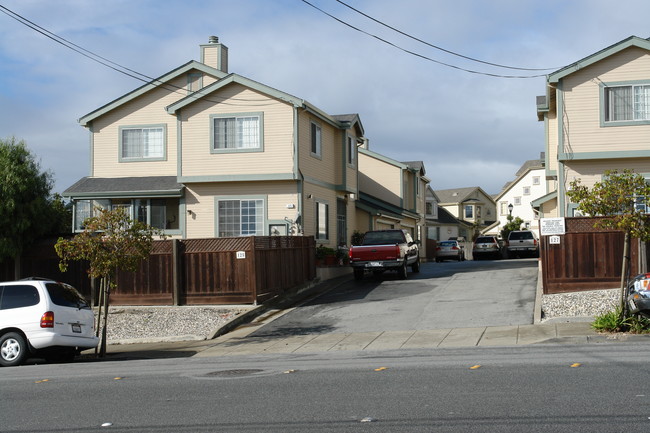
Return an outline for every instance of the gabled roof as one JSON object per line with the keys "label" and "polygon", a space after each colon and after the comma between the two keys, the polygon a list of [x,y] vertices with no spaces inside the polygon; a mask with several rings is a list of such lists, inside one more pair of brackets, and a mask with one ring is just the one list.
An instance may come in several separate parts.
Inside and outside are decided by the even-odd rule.
{"label": "gabled roof", "polygon": [[468,200],[470,195],[471,194],[478,190],[479,191],[489,198],[491,199],[493,198],[479,187],[467,187],[465,188],[459,188],[440,190],[435,190],[435,194],[440,198],[440,203],[461,203]]}
{"label": "gabled roof", "polygon": [[630,47],[639,47],[650,51],[650,40],[637,37],[638,36],[631,36],[623,40],[606,48],[562,68],[548,75],[547,80],[548,83],[557,83],[562,78],[608,57]]}
{"label": "gabled roof", "polygon": [[[211,75],[219,79],[225,77],[227,74],[217,69],[208,66],[202,63],[193,60],[155,79],[132,91],[85,115],[81,117],[78,121],[82,126],[87,126],[89,122],[98,117],[140,96],[149,91],[159,87],[181,75],[185,74],[189,71],[193,69],[199,70],[209,75]],[[172,89],[176,91],[181,89]]]}
{"label": "gabled roof", "polygon": [[427,173],[426,172],[423,161],[403,161],[402,163],[409,167],[411,169],[418,172],[423,176]]}
{"label": "gabled roof", "polygon": [[535,160],[529,160],[524,162],[515,175],[515,179],[511,181],[506,183],[499,194],[494,197],[495,202],[497,201],[513,187],[527,174],[532,170],[540,169],[544,169],[544,161],[540,159]]}
{"label": "gabled roof", "polygon": [[174,114],[180,109],[195,102],[220,89],[232,83],[236,83],[255,90],[259,92],[272,97],[289,103],[297,107],[301,107],[306,104],[306,101],[284,92],[234,73],[231,73],[217,81],[185,97],[166,107],[168,114]]}
{"label": "gabled roof", "polygon": [[154,196],[181,197],[184,185],[177,182],[176,176],[148,176],[146,177],[131,177],[109,178],[84,177],[63,192],[62,196],[79,198],[86,197],[96,198],[101,197],[125,196],[132,197],[144,196],[149,197]]}
{"label": "gabled roof", "polygon": [[455,217],[448,211],[442,207],[438,207],[438,218],[434,218],[426,217],[427,221],[434,222],[441,224],[455,224],[469,226],[471,225]]}
{"label": "gabled roof", "polygon": [[360,130],[359,131],[362,137],[365,133],[363,126],[361,123],[359,115],[355,113],[352,114],[332,115],[332,117],[343,125],[347,124],[349,128],[356,127]]}

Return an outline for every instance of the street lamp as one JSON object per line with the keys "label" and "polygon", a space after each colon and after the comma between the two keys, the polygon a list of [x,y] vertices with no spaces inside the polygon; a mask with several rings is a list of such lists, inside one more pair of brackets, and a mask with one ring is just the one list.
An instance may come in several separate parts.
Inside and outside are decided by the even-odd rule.
{"label": "street lamp", "polygon": [[512,216],[513,207],[514,207],[512,203],[511,203],[508,205],[509,215]]}

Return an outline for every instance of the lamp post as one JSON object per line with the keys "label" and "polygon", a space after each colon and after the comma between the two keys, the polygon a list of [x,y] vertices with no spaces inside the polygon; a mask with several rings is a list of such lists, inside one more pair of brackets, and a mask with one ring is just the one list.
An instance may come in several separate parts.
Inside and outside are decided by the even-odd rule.
{"label": "lamp post", "polygon": [[511,203],[508,205],[509,215],[512,216],[513,207],[514,207],[512,203]]}

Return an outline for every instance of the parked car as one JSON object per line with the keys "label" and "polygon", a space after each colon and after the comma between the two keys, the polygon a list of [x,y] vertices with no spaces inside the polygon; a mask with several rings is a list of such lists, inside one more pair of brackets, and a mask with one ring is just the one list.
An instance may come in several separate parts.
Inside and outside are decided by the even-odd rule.
{"label": "parked car", "polygon": [[517,230],[509,233],[507,244],[508,258],[524,256],[526,255],[534,257],[539,257],[539,242],[534,232],[529,230]]}
{"label": "parked car", "polygon": [[650,273],[638,275],[629,282],[628,289],[628,297],[627,299],[631,314],[639,314],[650,318]]}
{"label": "parked car", "polygon": [[436,262],[440,262],[448,259],[452,259],[460,261],[465,260],[464,247],[456,240],[448,240],[439,242],[436,248]]}
{"label": "parked car", "polygon": [[411,266],[412,272],[420,272],[419,244],[412,239],[410,234],[405,230],[379,230],[366,232],[360,245],[352,246],[349,250],[350,265],[353,267],[354,277],[358,280],[362,279],[367,269],[375,273],[380,273],[390,269],[398,272],[399,277],[403,279],[407,278],[407,267]]}
{"label": "parked car", "polygon": [[480,236],[474,241],[472,253],[475,260],[478,260],[485,257],[490,257],[496,259],[501,259],[501,246],[498,240],[495,236]]}
{"label": "parked car", "polygon": [[30,356],[41,356],[51,362],[69,362],[82,350],[97,347],[98,339],[94,333],[94,316],[92,310],[78,291],[68,284],[40,278],[30,278],[22,280],[0,283],[0,365],[5,366],[19,365]]}

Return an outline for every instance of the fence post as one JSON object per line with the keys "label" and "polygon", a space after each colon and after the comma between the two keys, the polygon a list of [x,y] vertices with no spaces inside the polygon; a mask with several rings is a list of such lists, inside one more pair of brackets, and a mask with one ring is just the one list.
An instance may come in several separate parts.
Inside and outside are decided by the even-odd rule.
{"label": "fence post", "polygon": [[173,305],[177,306],[181,305],[180,292],[181,283],[180,279],[181,275],[181,263],[179,251],[179,247],[180,245],[178,239],[172,239],[172,272],[173,288],[172,286]]}
{"label": "fence post", "polygon": [[257,252],[255,240],[255,236],[250,236],[250,247],[249,245],[250,253],[250,258],[248,261],[250,266],[249,270],[251,277],[250,279],[252,288],[253,296],[253,305],[258,305],[258,301],[257,301],[259,293],[258,292],[257,275],[257,271],[256,256]]}

